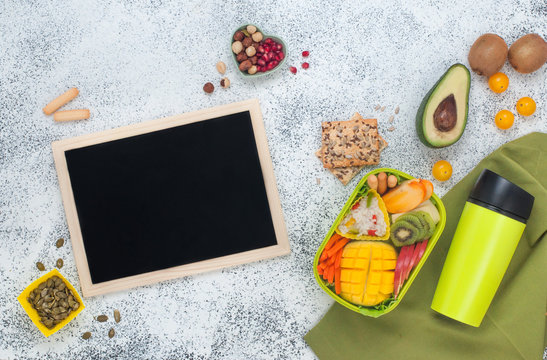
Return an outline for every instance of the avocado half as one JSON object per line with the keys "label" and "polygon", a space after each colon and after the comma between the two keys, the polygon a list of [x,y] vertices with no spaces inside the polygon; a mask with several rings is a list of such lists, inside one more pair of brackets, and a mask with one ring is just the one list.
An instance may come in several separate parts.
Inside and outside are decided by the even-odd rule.
{"label": "avocado half", "polygon": [[468,113],[468,104],[470,85],[470,73],[465,65],[457,63],[450,67],[437,82],[424,98],[418,110],[416,118],[416,127],[418,136],[422,142],[427,146],[437,148],[445,147],[451,145],[460,139],[464,131],[466,125]]}

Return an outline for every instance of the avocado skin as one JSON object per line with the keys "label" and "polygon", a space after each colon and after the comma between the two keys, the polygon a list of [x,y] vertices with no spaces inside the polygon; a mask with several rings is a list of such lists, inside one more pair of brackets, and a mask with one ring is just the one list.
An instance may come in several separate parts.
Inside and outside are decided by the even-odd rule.
{"label": "avocado skin", "polygon": [[[467,67],[460,63],[456,63],[449,68],[439,79],[424,97],[417,112],[416,119],[416,128],[418,137],[423,144],[431,148],[440,148],[452,145],[460,139],[464,132],[467,120],[468,112],[468,107],[470,84],[470,73]],[[440,146],[432,144],[426,139],[424,132],[424,116],[425,108],[430,97],[437,88],[439,84],[452,69],[458,66],[463,67],[466,71],[469,78],[467,90],[466,103],[466,113],[464,119],[464,125],[461,132],[458,137],[448,144]]]}

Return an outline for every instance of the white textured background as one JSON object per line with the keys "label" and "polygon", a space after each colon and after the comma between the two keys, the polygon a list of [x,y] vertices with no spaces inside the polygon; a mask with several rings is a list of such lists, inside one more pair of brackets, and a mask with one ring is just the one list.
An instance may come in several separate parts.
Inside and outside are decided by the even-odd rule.
{"label": "white textured background", "polygon": [[[487,154],[506,142],[533,131],[547,131],[547,65],[532,75],[517,74],[507,63],[502,70],[510,76],[510,89],[500,96],[490,92],[485,79],[472,75],[468,126],[460,142],[448,148],[433,151],[420,144],[414,132],[414,117],[422,97],[449,66],[459,61],[467,65],[467,53],[473,41],[484,32],[496,32],[510,44],[529,31],[547,36],[547,5],[544,0],[426,1],[316,1],[297,2],[201,1],[42,1],[5,0],[0,3],[0,359],[166,359],[314,359],[314,354],[301,338],[327,310],[332,301],[316,284],[310,268],[315,251],[358,179],[344,187],[322,167],[313,154],[320,144],[320,121],[348,119],[355,111],[378,118],[382,134],[389,143],[380,163],[431,180],[431,167],[438,159],[448,159],[455,169],[451,180],[442,184],[434,182],[438,194],[443,195]],[[62,271],[72,283],[79,285],[70,243],[57,250],[53,244],[58,237],[69,238],[50,147],[52,141],[250,98],[259,97],[293,253],[288,256],[85,300],[87,307],[71,324],[46,340],[25,315],[15,298],[25,286],[40,275],[34,264],[41,260],[50,270],[59,256],[66,262]],[[229,53],[229,35],[238,25],[251,22],[284,39],[290,49],[287,64],[300,68],[296,77],[285,68],[266,78],[247,80],[238,75]],[[52,99],[74,85],[81,93],[67,108],[91,108],[92,117],[87,121],[57,124],[40,110]],[[532,96],[539,106],[535,115],[526,119],[517,115],[514,127],[504,132],[494,126],[494,114],[505,107],[511,110],[521,96]],[[201,88],[207,80],[217,84],[221,77],[214,68],[218,60],[226,61],[232,88],[205,95]],[[97,323],[92,317],[104,313],[111,315],[114,308],[122,310],[122,323]],[[309,71],[300,70],[302,50],[310,50]],[[388,132],[388,118],[399,105],[393,132]],[[106,336],[111,325],[118,332],[113,340]],[[88,342],[79,337],[86,330],[94,333]],[[385,112],[373,111],[376,103],[386,107]]]}

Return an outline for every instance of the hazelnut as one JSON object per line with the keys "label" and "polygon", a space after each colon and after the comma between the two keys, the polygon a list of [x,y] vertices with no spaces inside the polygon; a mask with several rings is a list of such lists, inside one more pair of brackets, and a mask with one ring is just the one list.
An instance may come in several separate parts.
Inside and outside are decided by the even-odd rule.
{"label": "hazelnut", "polygon": [[224,62],[220,61],[216,64],[216,67],[217,71],[221,74],[225,74],[226,70],[226,64]]}
{"label": "hazelnut", "polygon": [[247,72],[248,72],[248,74],[252,75],[256,73],[257,71],[257,66],[254,65],[250,67]]}
{"label": "hazelnut", "polygon": [[243,45],[241,41],[235,41],[232,45],[232,50],[235,54],[239,54],[243,49]]}
{"label": "hazelnut", "polygon": [[247,47],[245,51],[248,57],[251,57],[255,55],[256,53],[256,49],[252,46],[248,46],[250,47]]}
{"label": "hazelnut", "polygon": [[248,25],[246,28],[247,32],[252,35],[253,34],[257,31],[257,28],[253,25]]}
{"label": "hazelnut", "polygon": [[220,85],[223,88],[228,88],[230,85],[230,80],[226,77],[222,79],[221,78]]}
{"label": "hazelnut", "polygon": [[252,64],[250,60],[244,60],[239,66],[239,70],[242,71],[246,71],[252,67]]}
{"label": "hazelnut", "polygon": [[236,56],[236,60],[240,63],[248,58],[245,52],[241,52]]}
{"label": "hazelnut", "polygon": [[241,41],[245,36],[245,34],[241,31],[237,31],[234,35],[234,37],[233,37],[235,41]]}
{"label": "hazelnut", "polygon": [[256,55],[249,58],[249,59],[254,66],[257,63],[258,59],[258,58]]}
{"label": "hazelnut", "polygon": [[211,82],[207,82],[203,87],[204,92],[208,93],[212,93],[214,90],[214,86]]}
{"label": "hazelnut", "polygon": [[260,32],[254,32],[256,33],[252,34],[252,40],[256,42],[259,42],[263,40],[263,34]]}
{"label": "hazelnut", "polygon": [[257,50],[259,49],[257,48],[261,45],[257,42],[254,42],[250,45],[252,46]]}
{"label": "hazelnut", "polygon": [[253,42],[251,38],[250,37],[246,37],[242,40],[242,44],[244,48],[249,48],[247,47],[251,46],[252,42]]}

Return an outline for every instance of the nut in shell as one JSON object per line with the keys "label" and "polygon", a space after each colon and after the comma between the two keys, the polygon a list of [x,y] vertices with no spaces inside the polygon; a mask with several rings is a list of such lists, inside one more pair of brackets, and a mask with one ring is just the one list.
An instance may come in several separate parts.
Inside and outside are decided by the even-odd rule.
{"label": "nut in shell", "polygon": [[256,73],[257,71],[258,70],[256,65],[254,65],[250,67],[247,72],[248,72],[248,74],[252,75]]}
{"label": "nut in shell", "polygon": [[246,48],[245,52],[248,57],[253,57],[256,53],[256,49],[252,46],[250,46]]}
{"label": "nut in shell", "polygon": [[225,74],[226,70],[226,64],[224,62],[220,61],[218,63],[217,61],[216,67],[217,71],[221,74]]}
{"label": "nut in shell", "polygon": [[220,84],[222,88],[226,88],[230,87],[230,80],[226,77],[222,79],[221,78]]}
{"label": "nut in shell", "polygon": [[263,40],[263,34],[260,32],[254,32],[256,33],[252,34],[252,40],[259,43],[260,42]]}
{"label": "nut in shell", "polygon": [[204,92],[208,93],[212,93],[214,90],[214,86],[211,82],[207,82],[203,87]]}
{"label": "nut in shell", "polygon": [[251,37],[246,37],[242,40],[242,44],[244,48],[248,48],[252,44],[253,40],[252,41]]}
{"label": "nut in shell", "polygon": [[252,66],[252,64],[250,60],[244,60],[239,66],[239,70],[244,72],[251,68]]}
{"label": "nut in shell", "polygon": [[239,54],[242,50],[243,52],[243,45],[241,41],[235,41],[232,45],[232,50],[235,54]]}
{"label": "nut in shell", "polygon": [[233,37],[235,41],[241,41],[245,36],[245,34],[241,31],[237,31],[234,35],[234,37]]}
{"label": "nut in shell", "polygon": [[248,25],[246,28],[247,32],[252,35],[253,34],[257,31],[257,30],[256,26],[252,25]]}
{"label": "nut in shell", "polygon": [[237,53],[236,60],[240,63],[248,59],[248,58],[245,52],[244,53],[243,51],[238,54]]}

